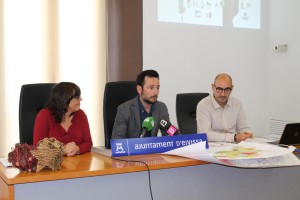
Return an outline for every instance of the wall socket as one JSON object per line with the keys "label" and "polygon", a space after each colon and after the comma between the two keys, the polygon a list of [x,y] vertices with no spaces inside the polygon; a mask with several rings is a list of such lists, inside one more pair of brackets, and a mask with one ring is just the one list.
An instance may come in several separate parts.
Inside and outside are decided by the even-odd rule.
{"label": "wall socket", "polygon": [[275,46],[275,52],[287,52],[288,45],[286,44],[279,44]]}

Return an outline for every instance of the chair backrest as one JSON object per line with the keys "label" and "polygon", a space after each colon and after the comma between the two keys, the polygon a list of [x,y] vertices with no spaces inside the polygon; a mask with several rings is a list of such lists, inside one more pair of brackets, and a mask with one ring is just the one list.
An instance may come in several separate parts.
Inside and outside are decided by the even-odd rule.
{"label": "chair backrest", "polygon": [[201,100],[209,95],[209,93],[183,93],[181,94],[177,94],[176,99],[176,113],[178,125],[180,130],[181,134],[190,134],[197,133],[196,112],[197,105],[199,102]]}
{"label": "chair backrest", "polygon": [[129,100],[134,98],[137,94],[136,86],[136,82],[134,81],[118,81],[116,82],[110,82],[106,83],[104,93],[103,110],[104,128],[105,140],[105,144],[106,148],[110,148],[110,141],[112,133],[112,131],[115,119],[117,113],[117,109],[119,105]]}
{"label": "chair backrest", "polygon": [[56,84],[52,83],[39,83],[37,84],[30,84],[22,85],[20,94],[19,107],[19,131],[20,143],[34,144],[33,143],[33,132],[35,120],[36,116],[40,110],[41,110],[48,99],[50,95],[51,88]]}

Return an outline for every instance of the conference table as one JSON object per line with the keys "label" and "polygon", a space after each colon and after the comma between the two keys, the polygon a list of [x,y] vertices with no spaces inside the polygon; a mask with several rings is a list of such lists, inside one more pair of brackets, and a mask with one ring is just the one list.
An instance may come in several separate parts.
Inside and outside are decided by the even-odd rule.
{"label": "conference table", "polygon": [[93,152],[71,157],[64,157],[60,171],[43,170],[37,173],[21,172],[17,169],[12,167],[5,167],[0,163],[0,200],[8,199],[9,200],[32,200],[36,199],[41,200],[52,200],[65,199],[80,200],[84,199],[88,200],[92,199],[117,200],[144,200],[151,199],[150,191],[154,200],[187,200],[200,199],[211,200],[209,199],[254,200],[299,199],[300,195],[300,166],[293,167],[258,169],[250,169],[230,167],[176,156],[158,154],[154,154],[125,157],[118,157],[126,161],[118,160]]}

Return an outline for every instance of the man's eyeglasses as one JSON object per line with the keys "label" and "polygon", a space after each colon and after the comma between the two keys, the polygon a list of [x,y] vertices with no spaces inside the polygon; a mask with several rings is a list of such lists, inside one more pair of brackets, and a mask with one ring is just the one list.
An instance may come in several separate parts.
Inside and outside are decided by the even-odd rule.
{"label": "man's eyeglasses", "polygon": [[232,90],[232,88],[227,88],[215,87],[215,88],[217,92],[218,93],[222,93],[223,91],[227,94],[229,94]]}

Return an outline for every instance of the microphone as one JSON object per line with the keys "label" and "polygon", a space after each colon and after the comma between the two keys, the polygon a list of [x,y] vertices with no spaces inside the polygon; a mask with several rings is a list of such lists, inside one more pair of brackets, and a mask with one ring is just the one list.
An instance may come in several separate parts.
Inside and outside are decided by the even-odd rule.
{"label": "microphone", "polygon": [[169,121],[162,119],[159,124],[160,129],[161,129],[167,132],[170,136],[177,135],[181,135],[179,129],[172,125],[170,121]]}
{"label": "microphone", "polygon": [[144,137],[147,132],[151,131],[154,127],[154,118],[152,117],[149,117],[145,118],[142,124],[142,128],[143,128],[142,132],[140,136],[141,138]]}

